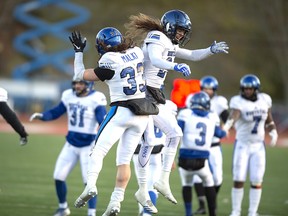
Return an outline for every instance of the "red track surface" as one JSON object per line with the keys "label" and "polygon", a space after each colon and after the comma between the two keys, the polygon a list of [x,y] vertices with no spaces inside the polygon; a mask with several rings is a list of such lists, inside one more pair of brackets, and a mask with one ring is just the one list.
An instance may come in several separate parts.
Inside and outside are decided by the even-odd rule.
{"label": "red track surface", "polygon": [[[30,136],[33,134],[45,134],[66,135],[67,131],[67,118],[63,116],[59,119],[53,121],[45,122],[38,120],[34,120],[33,122],[29,122],[29,116],[24,115],[20,117],[20,118]],[[0,116],[0,132],[15,133],[12,127]],[[278,141],[277,146],[283,146],[288,147],[288,134],[280,134]],[[223,138],[222,143],[230,144],[234,142],[234,133],[232,129],[232,132],[229,134],[229,138]],[[269,136],[268,135],[265,142],[269,143]]]}

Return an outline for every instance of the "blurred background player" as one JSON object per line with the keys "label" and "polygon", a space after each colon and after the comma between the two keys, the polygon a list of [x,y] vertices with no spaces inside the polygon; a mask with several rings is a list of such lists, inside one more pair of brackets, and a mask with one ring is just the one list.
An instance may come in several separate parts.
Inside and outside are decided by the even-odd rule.
{"label": "blurred background player", "polygon": [[[174,63],[175,56],[176,58],[194,61],[199,61],[217,53],[228,53],[229,46],[224,42],[214,43],[206,49],[190,50],[178,47],[184,45],[189,42],[192,30],[192,25],[189,16],[184,12],[180,10],[170,10],[163,15],[161,20],[150,17],[144,14],[130,16],[130,22],[125,24],[127,31],[127,35],[133,38],[142,38],[143,34],[147,37],[140,43],[143,43],[142,49],[144,53],[144,73],[147,85],[147,98],[156,103],[159,109],[159,114],[153,116],[155,126],[161,130],[166,136],[165,148],[163,152],[163,165],[159,181],[155,182],[154,187],[165,197],[174,204],[178,203],[171,191],[169,181],[171,169],[176,155],[179,142],[182,136],[182,132],[180,128],[177,124],[177,120],[165,107],[165,97],[161,89],[164,83],[168,70],[173,70],[187,76],[191,74],[190,68],[186,63]],[[153,148],[153,143],[143,142],[150,148],[141,148],[139,155],[142,155],[141,150],[145,150],[149,154]]]}
{"label": "blurred background player", "polygon": [[260,92],[260,81],[256,75],[248,74],[241,78],[240,83],[240,94],[232,97],[229,104],[231,111],[228,119],[223,128],[224,130],[228,131],[234,125],[236,132],[236,140],[234,145],[233,162],[233,187],[231,192],[232,200],[232,211],[231,216],[241,216],[241,206],[244,194],[244,183],[246,179],[247,172],[249,171],[250,180],[249,203],[248,216],[256,216],[260,201],[262,192],[262,184],[265,171],[266,160],[265,145],[264,141],[265,135],[265,129],[267,129],[271,138],[271,146],[277,145],[276,144],[278,136],[271,112],[272,102],[271,98],[268,94]]}
{"label": "blurred background player", "polygon": [[[166,137],[162,131],[158,128],[154,126],[155,139],[155,144],[151,153],[149,160],[148,169],[147,184],[149,192],[150,197],[153,204],[156,206],[157,199],[158,197],[158,193],[154,188],[153,186],[156,181],[160,178],[160,174],[162,169],[162,150],[164,146],[166,138]],[[137,165],[139,158],[139,156],[138,156],[141,146],[144,141],[142,139],[140,144],[138,144],[133,156],[133,160],[135,171],[136,176],[138,177],[138,172]],[[170,109],[172,113],[176,116],[177,114],[177,105],[170,100],[166,100],[166,102],[165,106]],[[147,216],[152,215],[152,214],[144,209],[143,209],[142,205],[138,205],[139,207],[139,216]]]}
{"label": "blurred background player", "polygon": [[[120,214],[121,203],[124,199],[125,191],[131,176],[130,164],[135,150],[148,124],[151,115],[157,114],[159,110],[155,104],[145,98],[146,85],[143,76],[143,53],[140,48],[134,45],[133,41],[128,38],[124,38],[118,29],[111,27],[107,27],[100,30],[96,36],[96,48],[100,57],[98,63],[98,67],[85,69],[83,62],[83,51],[87,41],[82,39],[80,32],[73,32],[70,39],[75,51],[74,68],[74,76],[84,80],[97,81],[103,81],[108,85],[110,93],[111,108],[105,119],[101,125],[97,134],[96,141],[89,159],[89,164],[87,178],[87,185],[82,193],[76,200],[74,204],[77,208],[84,206],[86,202],[98,193],[96,185],[101,170],[103,165],[103,159],[118,140],[116,160],[117,170],[115,186],[113,191],[107,209],[102,216],[114,216]],[[158,211],[151,201],[149,195],[147,187],[146,174],[141,181],[138,179],[139,188],[135,195],[136,200],[147,210],[153,213],[157,213]]]}
{"label": "blurred background player", "polygon": [[[64,114],[67,113],[68,121],[68,132],[66,136],[66,141],[58,157],[55,167],[53,177],[54,177],[56,190],[59,203],[59,207],[54,215],[55,216],[63,216],[70,215],[70,210],[67,201],[67,192],[66,179],[79,160],[81,169],[83,182],[86,186],[87,181],[88,159],[91,152],[92,145],[94,144],[97,131],[106,114],[106,107],[107,103],[106,98],[103,93],[93,90],[93,82],[90,82],[79,79],[73,79],[72,84],[72,89],[65,90],[62,94],[61,102],[55,107],[42,113],[35,113],[30,117],[30,121],[37,119],[44,121],[49,121],[57,119]],[[97,198],[96,196],[88,202],[88,216],[96,216],[96,206]]]}
{"label": "blurred background player", "polygon": [[178,123],[183,132],[183,138],[182,136],[179,152],[179,159],[178,164],[182,187],[182,192],[186,216],[192,216],[192,194],[193,176],[198,175],[203,182],[206,198],[208,203],[209,215],[214,216],[216,215],[216,194],[213,177],[209,167],[208,160],[213,137],[223,138],[227,133],[221,129],[219,125],[219,118],[217,114],[213,112],[210,112],[210,98],[207,93],[201,91],[193,95],[190,100],[190,105],[185,109],[179,111],[178,118]]}
{"label": "blurred background player", "polygon": [[[200,86],[201,90],[205,92],[209,95],[210,99],[210,110],[218,115],[222,123],[225,123],[228,117],[229,113],[228,102],[226,98],[222,96],[217,94],[218,86],[218,81],[215,77],[211,76],[205,76],[200,79]],[[220,140],[218,137],[213,137],[209,158],[209,163],[213,176],[215,186],[216,194],[217,195],[219,191],[222,184],[223,178],[223,159]],[[194,187],[198,198],[199,207],[193,214],[197,215],[198,214],[206,214],[205,203],[205,192],[203,187],[202,182],[198,175],[193,176]]]}
{"label": "blurred background player", "polygon": [[7,102],[8,100],[8,95],[7,91],[3,88],[0,87],[0,113],[6,121],[6,122],[10,124],[13,129],[18,133],[20,137],[20,141],[19,143],[21,146],[27,144],[28,139],[27,141],[28,134],[25,129],[24,127],[13,110],[10,108]]}

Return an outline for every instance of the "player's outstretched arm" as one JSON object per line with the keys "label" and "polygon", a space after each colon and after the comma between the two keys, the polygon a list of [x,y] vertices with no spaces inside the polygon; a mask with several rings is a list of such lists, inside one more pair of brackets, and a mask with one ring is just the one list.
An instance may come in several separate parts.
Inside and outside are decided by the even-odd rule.
{"label": "player's outstretched arm", "polygon": [[210,48],[210,50],[213,54],[224,53],[228,54],[229,47],[226,42],[223,41],[219,42],[214,41],[211,45]]}
{"label": "player's outstretched arm", "polygon": [[29,121],[31,122],[35,119],[37,119],[42,120],[43,114],[41,113],[34,113],[30,116]]}
{"label": "player's outstretched arm", "polygon": [[74,67],[74,75],[73,79],[77,79],[91,81],[98,81],[99,79],[94,72],[94,69],[85,69],[83,61],[83,53],[84,49],[86,46],[86,40],[85,36],[83,39],[81,34],[79,31],[75,31],[71,33],[71,36],[69,36],[69,39],[73,46],[75,52]]}
{"label": "player's outstretched arm", "polygon": [[20,145],[24,145],[27,144],[28,138],[27,140],[28,134],[24,127],[13,110],[12,111],[6,102],[0,102],[0,113],[3,117],[12,127],[20,136]]}

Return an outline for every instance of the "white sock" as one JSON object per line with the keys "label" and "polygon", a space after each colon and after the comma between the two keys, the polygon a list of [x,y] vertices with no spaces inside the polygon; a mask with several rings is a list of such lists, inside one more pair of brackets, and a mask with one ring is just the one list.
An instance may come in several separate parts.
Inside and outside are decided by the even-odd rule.
{"label": "white sock", "polygon": [[124,199],[124,197],[125,189],[117,187],[115,187],[113,193],[112,191],[111,200],[112,201],[122,202]]}
{"label": "white sock", "polygon": [[88,211],[88,215],[91,216],[89,215],[93,216],[91,215],[96,216],[96,209],[89,208]]}
{"label": "white sock", "polygon": [[171,138],[167,138],[166,141],[165,146],[163,150],[163,170],[167,172],[170,172],[177,152],[177,148],[180,140],[180,137],[175,137]]}
{"label": "white sock", "polygon": [[68,203],[66,202],[62,203],[59,203],[59,208],[63,208],[64,209],[68,207]]}
{"label": "white sock", "polygon": [[256,215],[259,205],[261,197],[262,191],[262,189],[261,188],[257,189],[253,188],[250,188],[249,195],[249,215]]}
{"label": "white sock", "polygon": [[241,207],[244,194],[244,188],[235,188],[233,187],[231,192],[232,202],[232,213],[236,215],[240,215],[241,211]]}
{"label": "white sock", "polygon": [[100,172],[102,170],[104,155],[105,157],[105,153],[100,151],[101,150],[97,151],[96,152],[94,148],[93,152],[90,157],[88,163],[87,181],[87,185],[88,187],[92,187],[95,186]]}

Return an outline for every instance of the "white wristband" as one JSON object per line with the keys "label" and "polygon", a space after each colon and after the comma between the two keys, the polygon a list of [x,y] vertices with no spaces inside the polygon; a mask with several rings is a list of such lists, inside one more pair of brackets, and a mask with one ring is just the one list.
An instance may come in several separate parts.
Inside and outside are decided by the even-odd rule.
{"label": "white wristband", "polygon": [[229,131],[232,126],[233,126],[234,120],[235,119],[228,119],[223,127],[223,130],[228,131]]}

